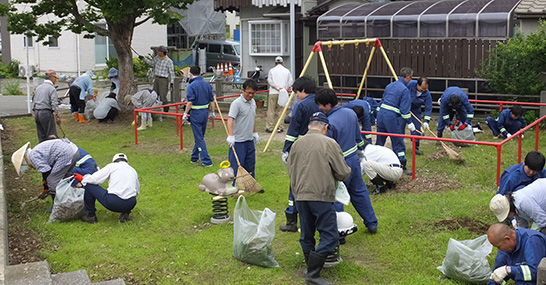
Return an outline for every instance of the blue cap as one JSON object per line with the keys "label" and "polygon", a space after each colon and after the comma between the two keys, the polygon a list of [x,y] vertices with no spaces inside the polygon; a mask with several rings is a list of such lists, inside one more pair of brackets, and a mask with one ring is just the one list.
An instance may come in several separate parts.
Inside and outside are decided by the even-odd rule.
{"label": "blue cap", "polygon": [[322,123],[329,124],[329,121],[326,115],[322,112],[316,112],[311,116],[310,121],[310,122],[317,121],[324,122]]}
{"label": "blue cap", "polygon": [[118,76],[118,70],[115,68],[111,68],[109,71],[108,77],[110,78]]}

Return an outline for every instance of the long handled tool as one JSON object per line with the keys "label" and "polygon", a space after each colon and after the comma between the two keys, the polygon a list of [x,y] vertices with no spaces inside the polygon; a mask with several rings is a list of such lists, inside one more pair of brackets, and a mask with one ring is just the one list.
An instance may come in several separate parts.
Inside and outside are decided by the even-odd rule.
{"label": "long handled tool", "polygon": [[[454,150],[446,145],[443,141],[439,141],[448,155],[451,159],[460,161],[464,161],[464,158],[458,153]],[[423,122],[415,115],[411,112],[411,115],[423,125]],[[427,129],[434,137],[438,138],[438,136],[433,132],[429,129],[427,127]]]}
{"label": "long handled tool", "polygon": [[27,203],[34,201],[39,199],[41,197],[37,196],[39,197],[35,197],[23,202],[20,207],[20,210],[23,210],[25,207]]}
{"label": "long handled tool", "polygon": [[[235,149],[233,145],[231,147],[233,151],[238,165],[238,169],[236,179],[236,185],[239,190],[244,190],[244,194],[248,195],[252,195],[259,192],[263,191],[263,187],[249,174],[247,170],[242,167]],[[216,98],[214,98],[215,103],[219,114],[227,135],[229,136],[229,133],[221,111],[218,103]]]}

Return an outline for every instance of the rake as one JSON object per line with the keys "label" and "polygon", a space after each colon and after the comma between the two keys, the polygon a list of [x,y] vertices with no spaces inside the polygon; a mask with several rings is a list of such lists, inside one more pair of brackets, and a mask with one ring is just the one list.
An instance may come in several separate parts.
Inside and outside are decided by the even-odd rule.
{"label": "rake", "polygon": [[[252,177],[248,171],[241,166],[238,156],[235,149],[233,145],[231,147],[233,151],[238,165],[238,169],[235,184],[239,190],[243,190],[243,194],[245,194],[245,196],[249,196],[255,194],[259,192],[263,192],[263,187]],[[219,114],[227,135],[229,136],[228,130],[218,103],[216,97],[213,97]]]}
{"label": "rake", "polygon": [[[450,158],[454,160],[460,161],[464,161],[464,158],[457,152],[451,148],[446,145],[443,141],[439,141]],[[423,124],[423,122],[415,115],[411,112],[410,112],[413,117],[421,123],[421,127]],[[434,137],[438,138],[439,137],[435,134],[431,130],[427,128],[427,129]]]}

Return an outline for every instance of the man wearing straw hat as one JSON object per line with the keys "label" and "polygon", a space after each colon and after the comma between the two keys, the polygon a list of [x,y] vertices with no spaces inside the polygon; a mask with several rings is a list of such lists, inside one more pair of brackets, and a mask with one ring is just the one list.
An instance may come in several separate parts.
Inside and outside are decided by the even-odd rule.
{"label": "man wearing straw hat", "polygon": [[[306,284],[331,284],[322,278],[320,274],[328,256],[332,254],[338,243],[339,236],[334,205],[336,190],[336,181],[346,180],[351,174],[351,170],[345,161],[342,150],[336,141],[326,136],[329,122],[325,114],[319,111],[313,114],[308,124],[309,132],[293,144],[291,153],[287,160],[287,169],[301,222],[301,233],[300,242],[307,267],[305,278]],[[319,232],[320,240],[318,245],[315,249],[315,230]]]}
{"label": "man wearing straw hat", "polygon": [[34,116],[36,124],[39,143],[45,141],[49,136],[53,135],[57,136],[56,123],[60,125],[61,123],[61,119],[59,115],[58,104],[58,98],[55,84],[57,79],[59,79],[55,71],[50,69],[45,72],[45,82],[36,88],[32,101],[33,105]]}
{"label": "man wearing straw hat", "polygon": [[227,121],[227,128],[228,136],[227,141],[229,145],[229,161],[234,171],[234,175],[237,176],[238,168],[235,166],[238,165],[233,148],[234,148],[242,167],[255,178],[255,146],[259,141],[259,136],[256,130],[255,122],[256,110],[256,105],[254,99],[255,94],[258,87],[257,83],[251,79],[247,79],[243,85],[243,91],[241,95],[231,103]]}
{"label": "man wearing straw hat", "polygon": [[[212,166],[212,161],[207,151],[207,147],[204,138],[207,126],[209,115],[209,103],[214,101],[214,95],[212,91],[212,87],[209,83],[204,81],[201,76],[201,71],[199,66],[192,66],[190,69],[190,77],[192,81],[189,85],[187,91],[187,104],[184,111],[183,117],[183,121],[187,123],[188,112],[191,116],[191,126],[194,137],[194,147],[191,156],[191,163],[196,163],[201,157],[201,166],[206,167]],[[212,104],[211,109],[210,118],[215,119],[215,105]]]}

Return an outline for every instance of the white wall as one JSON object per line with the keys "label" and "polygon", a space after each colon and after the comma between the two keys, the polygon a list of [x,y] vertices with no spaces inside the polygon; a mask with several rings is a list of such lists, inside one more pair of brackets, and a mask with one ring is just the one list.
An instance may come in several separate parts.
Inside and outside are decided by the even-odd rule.
{"label": "white wall", "polygon": [[[139,54],[143,55],[152,54],[151,46],[167,45],[167,25],[152,24],[151,19],[145,23],[135,28],[133,36],[132,46]],[[133,56],[136,57],[137,56],[133,50]]]}
{"label": "white wall", "polygon": [[519,19],[519,26],[520,30],[524,35],[528,35],[532,33],[537,31],[540,26],[539,20],[536,18],[522,18],[524,19]]}
{"label": "white wall", "polygon": [[236,30],[236,25],[239,25],[240,23],[240,17],[234,12],[225,11],[226,21],[226,25],[229,25],[231,38],[233,38],[234,32],[235,28]]}

